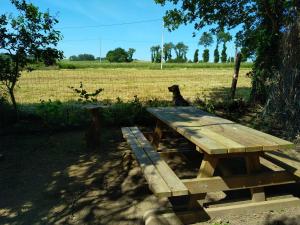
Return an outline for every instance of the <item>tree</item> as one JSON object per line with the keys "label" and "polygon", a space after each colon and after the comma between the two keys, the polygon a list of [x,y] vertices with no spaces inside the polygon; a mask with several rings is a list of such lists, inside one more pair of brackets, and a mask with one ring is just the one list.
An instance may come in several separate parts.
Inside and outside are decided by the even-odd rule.
{"label": "tree", "polygon": [[178,42],[174,47],[174,48],[176,55],[176,62],[186,62],[187,60],[186,53],[187,55],[188,50],[188,46],[186,45],[182,42]]}
{"label": "tree", "polygon": [[151,52],[151,61],[153,62],[160,63],[161,61],[161,47],[158,45],[154,46],[153,46],[150,48]]}
{"label": "tree", "polygon": [[107,56],[106,54],[106,59],[110,62],[119,62],[117,63],[124,62],[132,62],[133,60],[133,55],[135,51],[135,49],[131,48],[129,48],[128,53],[125,49],[118,47],[120,48],[113,49],[115,50],[108,51]]}
{"label": "tree", "polygon": [[218,45],[217,45],[215,50],[214,51],[214,63],[218,63],[220,59],[219,50],[218,49]]}
{"label": "tree", "polygon": [[32,59],[42,61],[47,65],[55,63],[57,59],[62,59],[63,53],[54,48],[62,37],[59,31],[54,30],[54,25],[58,23],[58,20],[54,17],[50,15],[49,11],[45,12],[40,12],[38,7],[34,6],[32,3],[28,3],[24,0],[11,0],[11,2],[17,10],[18,14],[15,16],[12,15],[8,16],[4,14],[0,16],[0,49],[5,52],[5,56],[1,57],[0,65],[1,69],[0,76],[0,80],[6,89],[9,95],[16,113],[17,111],[17,105],[14,94],[15,87],[21,75],[21,71],[27,68],[29,62],[32,62]]}
{"label": "tree", "polygon": [[202,56],[203,58],[203,62],[207,63],[208,61],[209,63],[209,49],[204,49]]}
{"label": "tree", "polygon": [[227,58],[227,54],[226,52],[227,50],[226,43],[232,40],[232,37],[229,32],[227,32],[221,31],[217,33],[217,39],[221,42],[223,42],[223,48],[221,54],[221,61],[222,63],[226,63]]}
{"label": "tree", "polygon": [[132,62],[133,60],[133,54],[134,54],[136,50],[132,48],[129,48],[128,53],[128,60],[127,58],[128,62]]}
{"label": "tree", "polygon": [[167,43],[166,44],[165,42],[163,51],[164,53],[164,59],[166,62],[172,59],[172,49],[174,48],[174,44],[171,42]]}
{"label": "tree", "polygon": [[240,30],[236,36],[240,43],[240,47],[246,48],[247,58],[251,56],[255,57],[252,72],[252,85],[251,96],[253,100],[265,102],[270,86],[268,80],[274,76],[274,68],[278,69],[280,56],[279,52],[280,40],[286,29],[291,22],[295,21],[299,15],[300,7],[300,1],[294,0],[289,1],[285,0],[272,1],[266,0],[239,0],[235,1],[229,0],[226,1],[214,0],[209,1],[205,0],[155,0],[155,2],[164,5],[169,2],[175,5],[174,9],[169,9],[164,17],[164,25],[170,30],[176,30],[181,24],[194,23],[195,30],[200,30],[205,26],[215,24],[216,26],[211,27],[211,31],[216,33],[225,29],[230,30],[238,27]]}
{"label": "tree", "polygon": [[199,53],[199,49],[196,49],[194,54],[194,58],[193,62],[196,63],[198,63],[199,59],[198,58]]}
{"label": "tree", "polygon": [[227,55],[226,50],[227,52],[227,48],[224,42],[223,44],[223,48],[221,54],[221,61],[222,63],[226,63],[227,61]]}
{"label": "tree", "polygon": [[209,51],[208,47],[213,43],[213,38],[211,33],[205,32],[204,32],[200,38],[199,41],[199,45],[203,45],[205,49],[204,48],[203,55],[203,60],[204,62],[208,62],[209,60]]}
{"label": "tree", "polygon": [[78,56],[73,55],[69,57],[69,60],[72,61],[94,61],[95,59],[94,55],[90,54],[86,54],[87,53],[83,54],[79,54]]}
{"label": "tree", "polygon": [[219,63],[220,59],[220,56],[218,48],[220,43],[220,40],[218,34],[216,38],[217,39],[216,42],[216,47],[214,51],[214,63]]}
{"label": "tree", "polygon": [[69,57],[69,60],[72,61],[78,61],[78,57],[75,55],[73,55]]}

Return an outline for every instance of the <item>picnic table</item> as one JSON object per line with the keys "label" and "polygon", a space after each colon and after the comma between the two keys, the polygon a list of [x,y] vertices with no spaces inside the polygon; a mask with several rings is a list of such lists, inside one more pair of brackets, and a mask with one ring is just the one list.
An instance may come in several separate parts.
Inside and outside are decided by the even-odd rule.
{"label": "picnic table", "polygon": [[[250,189],[251,193],[251,202],[237,206],[229,206],[207,209],[208,213],[217,213],[258,208],[267,210],[290,205],[300,205],[299,199],[294,197],[272,200],[267,199],[264,188],[268,186],[296,183],[299,181],[300,173],[300,162],[289,157],[283,154],[282,150],[288,149],[294,147],[293,143],[219,117],[200,110],[194,107],[160,107],[156,108],[147,108],[147,111],[156,118],[156,126],[152,136],[151,144],[137,128],[122,128],[123,133],[138,159],[151,189],[157,196],[166,196],[170,198],[177,196],[189,196],[189,203],[188,207],[193,207],[200,203],[201,207],[208,192],[227,191],[242,189]],[[160,153],[157,150],[161,140],[165,127],[170,128],[195,145],[195,149],[203,154],[203,158],[196,178],[180,180],[177,176],[160,157]],[[237,157],[244,159],[246,169],[248,173],[241,175],[236,175],[226,172],[220,176],[214,176],[216,169],[219,165],[222,158],[233,159]],[[268,168],[267,172],[264,168]]]}

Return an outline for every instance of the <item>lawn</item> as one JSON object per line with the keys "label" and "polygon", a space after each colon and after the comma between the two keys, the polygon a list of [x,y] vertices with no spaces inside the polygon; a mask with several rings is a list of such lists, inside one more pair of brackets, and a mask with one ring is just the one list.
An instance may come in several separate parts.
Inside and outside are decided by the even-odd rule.
{"label": "lawn", "polygon": [[[85,89],[90,92],[98,88],[104,88],[104,91],[100,94],[99,100],[109,99],[114,101],[118,97],[124,100],[130,100],[136,95],[142,100],[156,99],[161,100],[170,100],[171,96],[166,87],[175,84],[180,85],[183,96],[193,101],[197,96],[211,98],[209,97],[223,96],[228,93],[232,81],[233,68],[183,68],[159,70],[142,68],[86,68],[71,70],[66,69],[56,70],[36,70],[32,72],[23,72],[16,90],[16,98],[19,103],[37,103],[41,100],[58,100],[65,101],[78,99],[70,89],[69,86],[79,87],[80,82],[83,82]],[[251,69],[247,68],[241,68],[238,84],[237,97],[242,97],[246,98],[249,96],[251,80],[245,75]]]}

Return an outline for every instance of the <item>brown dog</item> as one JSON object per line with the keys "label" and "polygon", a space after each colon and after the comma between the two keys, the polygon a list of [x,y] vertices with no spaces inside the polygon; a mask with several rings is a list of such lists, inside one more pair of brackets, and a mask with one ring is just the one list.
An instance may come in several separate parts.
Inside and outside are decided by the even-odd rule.
{"label": "brown dog", "polygon": [[168,90],[173,93],[173,102],[175,106],[188,106],[190,105],[182,96],[180,92],[179,87],[178,85],[173,85],[169,87],[168,86]]}

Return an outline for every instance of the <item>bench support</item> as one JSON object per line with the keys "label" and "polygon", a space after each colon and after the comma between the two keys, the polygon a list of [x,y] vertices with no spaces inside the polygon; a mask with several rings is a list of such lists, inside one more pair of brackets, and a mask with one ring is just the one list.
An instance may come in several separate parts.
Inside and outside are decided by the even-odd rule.
{"label": "bench support", "polygon": [[160,141],[161,141],[162,136],[163,132],[162,132],[164,124],[159,120],[157,120],[155,129],[153,133],[151,144],[157,149],[158,149]]}
{"label": "bench support", "polygon": [[[249,155],[245,157],[246,161],[246,166],[248,174],[257,173],[259,173],[261,170],[261,165],[259,159],[259,154],[254,154],[253,152],[253,155]],[[266,198],[265,197],[264,189],[263,187],[259,187],[257,188],[252,188],[250,189],[252,197],[252,199],[254,202],[265,201]]]}

